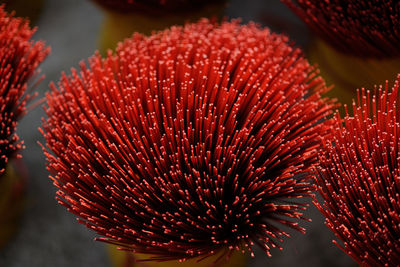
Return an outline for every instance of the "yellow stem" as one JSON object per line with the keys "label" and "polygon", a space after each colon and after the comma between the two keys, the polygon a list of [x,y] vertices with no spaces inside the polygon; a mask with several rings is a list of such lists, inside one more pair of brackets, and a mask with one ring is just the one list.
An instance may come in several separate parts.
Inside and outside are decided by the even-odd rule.
{"label": "yellow stem", "polygon": [[24,207],[24,201],[23,196],[26,182],[24,178],[20,176],[10,164],[8,163],[6,171],[4,175],[0,177],[0,248],[2,248],[13,235],[14,235],[18,228],[18,221],[20,217]]}
{"label": "yellow stem", "polygon": [[14,11],[16,12],[16,16],[20,17],[29,18],[30,22],[30,25],[34,25],[40,14],[43,6],[44,0],[12,0],[9,4],[7,0],[6,3],[6,10],[9,12]]}
{"label": "yellow stem", "polygon": [[221,18],[224,10],[225,4],[214,5],[210,5],[194,12],[189,12],[182,14],[165,14],[161,16],[154,16],[147,14],[134,13],[126,14],[119,13],[107,10],[105,12],[105,19],[102,27],[100,39],[100,49],[103,55],[108,49],[114,49],[118,43],[126,38],[131,36],[135,31],[149,36],[153,31],[159,31],[174,25],[182,25],[186,22],[194,22],[204,17],[209,17]]}
{"label": "yellow stem", "polygon": [[205,259],[200,261],[196,258],[182,262],[176,261],[168,261],[162,262],[148,261],[136,262],[135,260],[145,259],[150,257],[148,255],[138,254],[133,254],[129,252],[118,250],[116,246],[112,245],[107,245],[108,252],[113,266],[116,267],[194,267],[192,266],[201,267],[242,267],[246,265],[247,261],[247,254],[243,254],[242,252],[235,251],[230,258],[228,262],[223,261],[219,264],[213,265],[213,264],[220,255],[211,256]]}
{"label": "yellow stem", "polygon": [[334,89],[330,92],[329,96],[338,98],[341,103],[343,104],[352,105],[352,98],[356,99],[356,92],[357,88],[363,88],[373,89],[375,85],[381,85],[387,80],[394,81],[398,73],[400,73],[400,58],[380,59],[354,57],[337,51],[321,40],[316,40],[308,53],[309,58],[312,64],[317,64],[320,69],[321,74],[329,85],[334,84]]}

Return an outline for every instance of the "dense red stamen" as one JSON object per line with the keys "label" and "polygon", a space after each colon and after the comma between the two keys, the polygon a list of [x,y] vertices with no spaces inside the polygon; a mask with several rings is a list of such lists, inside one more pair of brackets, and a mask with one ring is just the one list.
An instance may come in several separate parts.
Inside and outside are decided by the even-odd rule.
{"label": "dense red stamen", "polygon": [[341,51],[355,56],[366,57],[386,57],[390,58],[400,56],[400,21],[399,17],[400,11],[400,2],[393,0],[378,1],[370,0],[349,0],[345,1],[335,0],[326,1],[316,0],[282,0],[309,26],[311,30],[337,49]]}
{"label": "dense red stamen", "polygon": [[269,255],[270,247],[279,247],[278,243],[287,233],[278,226],[282,224],[304,232],[297,222],[306,206],[288,199],[310,196],[313,188],[308,174],[316,160],[316,150],[320,145],[320,139],[329,133],[330,121],[324,118],[330,114],[333,102],[320,96],[327,90],[323,81],[303,57],[300,51],[289,46],[286,37],[274,34],[253,24],[241,27],[236,21],[217,25],[203,20],[195,24],[172,28],[148,37],[137,34],[119,45],[115,55],[110,53],[103,60],[98,53],[89,60],[89,67],[82,63],[80,74],[75,70],[68,76],[63,74],[58,88],[53,84],[47,98],[48,106],[45,110],[49,117],[43,127],[48,149],[46,154],[55,185],[59,188],[57,200],[80,218],[80,222],[105,237],[100,239],[139,252],[153,254],[157,260],[184,259],[199,256],[208,256],[221,251],[250,250],[253,244],[258,244]]}
{"label": "dense red stamen", "polygon": [[17,126],[17,122],[26,111],[26,103],[31,99],[30,95],[25,94],[28,80],[36,73],[36,69],[48,54],[48,49],[46,49],[43,42],[33,42],[30,40],[35,30],[29,29],[29,21],[19,18],[15,18],[8,14],[4,10],[4,6],[0,5],[0,176],[4,173],[7,162],[10,158],[19,156],[18,152],[23,147],[23,143],[19,139],[15,132]]}
{"label": "dense red stamen", "polygon": [[325,201],[324,204],[315,203],[327,219],[326,223],[339,239],[344,242],[344,248],[335,241],[338,246],[360,264],[364,266],[396,266],[400,261],[400,174],[399,170],[400,164],[400,111],[399,76],[391,92],[387,82],[384,87],[375,88],[376,93],[371,96],[370,92],[362,89],[357,105],[353,102],[353,109],[354,117],[350,117],[347,112],[344,120],[337,116],[336,128],[332,139],[325,142],[323,151],[320,156],[321,165],[318,169],[318,184],[320,193]]}

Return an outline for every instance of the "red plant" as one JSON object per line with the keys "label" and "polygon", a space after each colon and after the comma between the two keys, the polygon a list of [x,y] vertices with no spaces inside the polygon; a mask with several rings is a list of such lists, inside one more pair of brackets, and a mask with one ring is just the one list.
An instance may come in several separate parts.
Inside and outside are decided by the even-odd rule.
{"label": "red plant", "polygon": [[121,12],[139,12],[162,13],[166,12],[171,13],[175,13],[186,12],[192,10],[197,10],[207,4],[219,3],[223,3],[227,0],[93,0],[105,8],[110,9]]}
{"label": "red plant", "polygon": [[31,99],[31,95],[25,94],[27,87],[27,83],[30,78],[37,73],[36,69],[48,54],[49,49],[45,47],[44,42],[34,42],[30,40],[35,30],[30,29],[29,25],[29,21],[21,18],[16,18],[4,11],[4,6],[0,5],[0,177],[5,171],[6,164],[11,157],[19,157],[18,151],[23,148],[23,142],[21,142],[15,132],[18,122],[17,122],[26,111],[26,103]]}
{"label": "red plant", "polygon": [[377,58],[400,56],[400,21],[399,17],[400,11],[400,2],[393,0],[378,1],[368,0],[363,1],[357,0],[349,0],[345,1],[335,0],[282,0],[307,24],[312,31],[338,50],[355,56],[366,57],[379,57]]}
{"label": "red plant", "polygon": [[323,81],[303,57],[300,50],[289,47],[286,37],[274,34],[253,24],[242,26],[237,22],[226,22],[216,26],[205,19],[197,23],[169,29],[147,37],[137,34],[119,45],[115,55],[110,52],[103,60],[98,53],[89,60],[89,68],[82,62],[80,75],[75,69],[69,77],[63,74],[58,86],[51,84],[51,93],[47,94],[47,120],[42,126],[48,149],[45,153],[55,186],[59,189],[57,199],[87,227],[106,237],[99,239],[141,253],[153,254],[156,260],[184,259],[249,249],[256,243],[269,255],[270,247],[279,247],[277,242],[287,235],[278,225],[282,224],[304,232],[295,220],[301,218],[305,206],[292,199],[310,196],[313,188],[309,172],[314,165],[321,137],[328,135],[330,120],[322,120],[331,113],[332,101],[320,97],[327,90]]}
{"label": "red plant", "polygon": [[335,241],[339,247],[361,265],[370,266],[397,266],[400,261],[400,128],[400,100],[399,87],[400,75],[391,91],[389,91],[388,81],[383,89],[382,85],[371,98],[370,91],[362,90],[358,98],[358,107],[353,101],[353,109],[354,117],[350,117],[346,110],[346,116],[343,120],[337,114],[336,127],[332,139],[325,142],[323,151],[320,156],[320,165],[317,178],[318,189],[325,202],[321,204],[314,202],[327,219],[326,224],[344,243],[344,248]]}

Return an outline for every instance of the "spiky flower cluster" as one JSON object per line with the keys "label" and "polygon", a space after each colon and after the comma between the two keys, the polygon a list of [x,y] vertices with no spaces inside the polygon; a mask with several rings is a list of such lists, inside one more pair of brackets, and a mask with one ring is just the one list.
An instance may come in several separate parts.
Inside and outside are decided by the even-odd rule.
{"label": "spiky flower cluster", "polygon": [[349,0],[345,1],[335,0],[326,1],[316,0],[282,0],[308,25],[311,30],[331,45],[340,51],[356,56],[365,57],[391,58],[400,56],[400,5],[399,1],[393,0],[380,1],[370,0],[358,1],[360,0]]}
{"label": "spiky flower cluster", "polygon": [[29,26],[29,21],[19,18],[15,18],[5,12],[4,7],[0,5],[0,176],[4,173],[6,165],[10,157],[18,156],[18,152],[23,146],[15,132],[17,126],[17,122],[24,113],[26,109],[26,103],[31,97],[25,93],[28,80],[36,73],[36,69],[47,55],[49,51],[45,46],[43,42],[34,42],[30,40],[34,32]]}
{"label": "spiky flower cluster", "polygon": [[353,102],[353,109],[354,117],[350,117],[347,112],[344,120],[337,116],[336,127],[332,139],[325,143],[323,152],[320,156],[321,165],[318,169],[318,189],[324,200],[324,204],[314,202],[327,219],[326,223],[336,236],[344,242],[344,248],[335,241],[338,246],[362,266],[397,266],[400,261],[400,113],[399,76],[392,90],[390,92],[387,81],[385,87],[379,87],[373,95],[363,89],[358,101],[358,106]]}
{"label": "spiky flower cluster", "polygon": [[331,113],[332,102],[320,96],[327,90],[323,81],[303,57],[300,51],[289,46],[286,37],[274,34],[253,24],[242,26],[237,22],[226,22],[216,26],[205,19],[197,23],[169,29],[147,37],[137,34],[119,45],[115,54],[110,53],[103,59],[97,54],[89,59],[89,67],[82,63],[80,73],[73,69],[70,76],[63,74],[58,86],[53,84],[47,98],[48,105],[45,109],[48,116],[42,131],[47,141],[46,155],[54,183],[58,188],[58,201],[80,218],[80,222],[105,237],[101,240],[143,253],[152,254],[156,260],[185,259],[225,252],[229,254],[235,250],[251,250],[252,245],[257,244],[268,253],[287,233],[278,226],[285,225],[303,232],[297,221],[305,207],[293,199],[309,196],[312,191],[309,172],[314,165],[321,138],[329,133],[330,121],[323,119]]}
{"label": "spiky flower cluster", "polygon": [[115,10],[121,12],[141,12],[160,13],[171,12],[175,13],[186,12],[192,10],[197,10],[202,7],[208,4],[219,3],[223,3],[227,0],[93,0],[102,6],[109,9]]}

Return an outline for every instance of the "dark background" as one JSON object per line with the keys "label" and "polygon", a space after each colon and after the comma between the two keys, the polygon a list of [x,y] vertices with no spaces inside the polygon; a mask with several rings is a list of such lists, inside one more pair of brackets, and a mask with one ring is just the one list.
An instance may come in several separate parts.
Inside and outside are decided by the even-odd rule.
{"label": "dark background", "polygon": [[[0,254],[0,267],[41,267],[88,266],[105,267],[110,265],[103,243],[92,241],[96,235],[77,222],[74,216],[54,200],[55,188],[48,177],[43,154],[37,142],[45,143],[38,129],[45,114],[40,106],[28,114],[20,123],[17,131],[20,137],[25,140],[26,148],[21,154],[29,172],[28,193],[28,201],[19,232]],[[36,23],[38,27],[35,39],[45,40],[52,50],[51,54],[41,66],[42,72],[47,76],[37,89],[40,99],[48,89],[48,84],[52,81],[57,82],[62,71],[69,72],[70,68],[78,66],[79,61],[86,59],[93,54],[97,47],[99,33],[103,17],[102,11],[89,0],[46,0],[40,17]],[[284,251],[272,250],[272,258],[268,258],[261,250],[256,250],[256,257],[249,262],[247,266],[356,266],[349,257],[332,244],[333,234],[323,224],[323,218],[312,204],[305,215],[313,220],[313,222],[300,222],[308,231],[305,235],[291,231],[292,237],[286,238],[282,245]],[[243,22],[256,21],[279,32],[286,32],[298,45],[306,47],[310,39],[304,25],[278,0],[232,0],[226,11],[227,16],[231,18],[242,17]]]}

